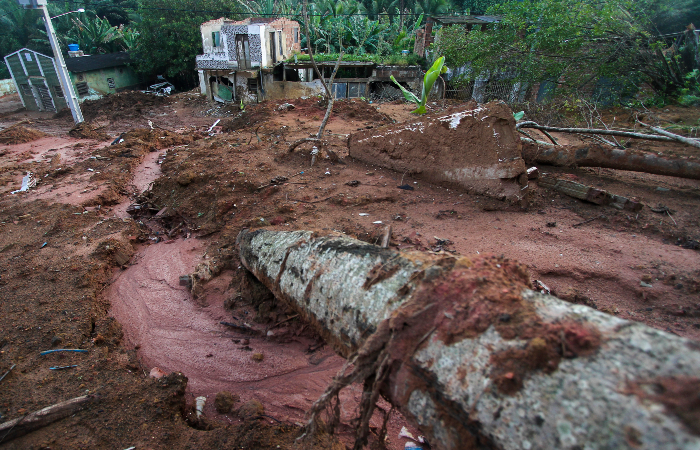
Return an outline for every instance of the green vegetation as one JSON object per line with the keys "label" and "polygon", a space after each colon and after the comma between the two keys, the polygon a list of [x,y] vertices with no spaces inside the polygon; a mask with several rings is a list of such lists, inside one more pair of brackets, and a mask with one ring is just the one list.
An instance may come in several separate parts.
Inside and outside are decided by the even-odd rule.
{"label": "green vegetation", "polygon": [[428,98],[434,84],[440,75],[447,72],[447,67],[444,66],[445,56],[438,58],[430,68],[425,72],[422,90],[421,97],[420,99],[405,88],[391,75],[391,80],[399,87],[407,101],[415,103],[419,106],[411,113],[419,114],[423,114],[427,113],[426,106]]}
{"label": "green vegetation", "polygon": [[[401,51],[413,49],[417,29],[424,25],[429,14],[491,14],[501,16],[501,22],[483,31],[476,28],[467,34],[461,26],[433,28],[437,41],[432,55],[444,55],[448,66],[455,68],[469,66],[461,81],[453,80],[453,86],[464,84],[486,73],[508,73],[521,81],[539,82],[548,80],[556,84],[558,92],[589,92],[605,80],[622,96],[630,96],[647,85],[657,92],[661,102],[675,100],[694,105],[700,97],[697,50],[688,39],[677,41],[679,33],[690,23],[700,24],[700,3],[696,0],[445,0],[318,0],[309,5],[309,39],[302,32],[301,47],[313,50],[319,61],[334,61],[342,49],[346,61],[369,61],[390,65],[430,65],[416,55],[402,56]],[[300,0],[118,0],[59,1],[49,1],[49,12],[54,16],[83,7],[87,12],[68,14],[53,21],[62,44],[77,43],[89,55],[129,49],[138,70],[147,77],[163,74],[183,88],[196,85],[195,56],[202,52],[199,26],[204,22],[224,16],[236,20],[251,16],[286,17],[303,23]],[[21,9],[15,0],[0,0],[0,58],[24,46],[50,55],[51,51],[38,11]],[[10,76],[4,65],[0,64],[0,79]]]}
{"label": "green vegetation", "polygon": [[[343,54],[343,62],[359,61],[366,62],[373,62],[377,64],[384,65],[409,66],[424,66],[426,63],[426,59],[412,53],[406,56],[398,54],[385,56],[376,54],[353,55]],[[336,62],[340,54],[336,53],[326,54],[324,53],[314,54],[314,59],[318,62]],[[296,61],[310,61],[310,55],[301,54],[296,56]],[[294,56],[286,61],[290,63],[295,61]]]}
{"label": "green vegetation", "polygon": [[[444,28],[439,31],[435,46],[437,52],[446,55],[448,65],[455,67],[469,66],[470,70],[463,75],[466,80],[473,80],[487,73],[510,73],[515,80],[531,82],[548,81],[556,84],[558,91],[574,93],[593,90],[604,80],[610,80],[609,85],[623,97],[631,95],[644,84],[663,96],[676,97],[682,88],[693,89],[687,86],[685,74],[697,68],[697,58],[686,58],[690,63],[683,65],[681,58],[691,40],[686,40],[673,52],[665,51],[672,43],[659,36],[654,23],[664,21],[672,3],[655,0],[609,0],[605,2],[594,0],[526,0],[498,4],[489,8],[487,12],[503,17],[497,27],[485,31],[475,30],[467,34],[457,27]],[[675,31],[683,31],[687,23],[677,21]],[[673,9],[674,16],[679,12]]]}

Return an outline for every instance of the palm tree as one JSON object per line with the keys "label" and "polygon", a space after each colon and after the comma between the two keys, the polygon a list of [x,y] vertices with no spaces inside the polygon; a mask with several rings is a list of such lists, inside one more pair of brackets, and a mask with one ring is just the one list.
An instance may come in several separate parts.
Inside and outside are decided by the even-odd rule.
{"label": "palm tree", "polygon": [[449,9],[449,4],[448,0],[416,0],[416,11],[423,14],[427,16],[432,16],[442,14],[446,14]]}

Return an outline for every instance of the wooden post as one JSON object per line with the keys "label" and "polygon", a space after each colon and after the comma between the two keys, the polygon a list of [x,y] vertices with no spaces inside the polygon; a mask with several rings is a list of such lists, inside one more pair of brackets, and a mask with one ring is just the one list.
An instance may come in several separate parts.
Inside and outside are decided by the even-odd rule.
{"label": "wooden post", "polygon": [[427,253],[402,253],[361,242],[341,235],[324,235],[309,231],[282,232],[262,229],[253,231],[244,230],[237,236],[242,263],[280,299],[299,311],[351,364],[337,377],[312,410],[313,415],[329,404],[343,386],[353,382],[365,383],[356,449],[362,445],[362,433],[378,391],[403,412],[404,416],[420,427],[434,449],[515,449],[594,448],[687,449],[700,447],[700,378],[700,346],[695,342],[533,291],[526,267],[504,257],[483,256],[465,257]]}

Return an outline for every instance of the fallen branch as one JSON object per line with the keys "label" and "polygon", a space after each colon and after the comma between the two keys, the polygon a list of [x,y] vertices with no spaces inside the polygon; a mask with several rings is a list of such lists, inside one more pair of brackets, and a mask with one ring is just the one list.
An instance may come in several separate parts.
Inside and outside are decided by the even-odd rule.
{"label": "fallen branch", "polygon": [[607,217],[603,214],[601,214],[601,215],[593,217],[578,223],[571,225],[575,228],[591,222],[598,219]]}
{"label": "fallen branch", "polygon": [[655,132],[676,141],[698,148],[700,148],[700,141],[696,139],[688,138],[669,132],[661,128],[648,125],[640,121],[638,121],[639,124],[650,129]]}
{"label": "fallen branch", "polygon": [[540,148],[529,148],[530,146],[524,146],[522,154],[524,160],[529,164],[543,164],[567,167],[575,166],[582,167],[598,167],[641,172],[692,179],[700,179],[700,163],[685,159],[672,159],[649,153],[636,153],[626,150],[606,148],[596,144],[579,147],[562,147],[544,146]]}
{"label": "fallen branch", "polygon": [[599,134],[634,138],[661,141],[676,141],[678,140],[667,136],[663,136],[625,131],[615,130],[580,128],[567,128],[543,126],[531,121],[516,123],[516,129],[525,128],[533,128],[544,132],[547,131],[569,133],[592,134],[598,135]]}
{"label": "fallen branch", "polygon": [[88,395],[71,399],[42,409],[28,414],[25,416],[0,424],[0,443],[14,439],[23,435],[41,428],[75,413],[83,408],[85,404],[98,398],[93,395]]}
{"label": "fallen branch", "polygon": [[288,151],[288,152],[292,152],[300,145],[307,142],[316,142],[321,143],[321,139],[317,138],[308,137],[306,138],[302,138],[294,142],[289,146]]}
{"label": "fallen branch", "polygon": [[503,257],[456,257],[430,253],[401,253],[338,235],[324,235],[310,231],[285,232],[261,229],[242,231],[237,238],[242,263],[281,300],[312,324],[338,352],[349,360],[311,409],[306,434],[311,437],[322,412],[330,410],[329,426],[337,422],[340,409],[339,391],[356,381],[364,386],[354,449],[360,449],[367,441],[369,421],[380,393],[409,420],[421,429],[432,446],[439,449],[490,448],[505,450],[528,448],[543,449],[586,445],[592,448],[616,448],[633,439],[649,449],[685,449],[700,445],[697,423],[700,363],[700,349],[687,339],[532,291],[530,275],[525,266]]}

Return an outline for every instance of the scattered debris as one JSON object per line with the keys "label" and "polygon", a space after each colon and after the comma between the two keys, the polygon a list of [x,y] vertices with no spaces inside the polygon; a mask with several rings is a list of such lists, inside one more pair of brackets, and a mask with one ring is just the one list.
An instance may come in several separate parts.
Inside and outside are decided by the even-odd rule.
{"label": "scattered debris", "polygon": [[20,190],[11,191],[10,194],[15,194],[21,192],[25,192],[32,188],[36,186],[37,181],[32,172],[28,172],[23,178]]}
{"label": "scattered debris", "polygon": [[572,227],[574,227],[575,228],[580,226],[591,222],[597,219],[604,219],[608,218],[604,215],[602,213],[601,215],[590,218],[578,223],[572,225]]}
{"label": "scattered debris", "polygon": [[543,294],[550,294],[551,292],[550,288],[543,283],[543,282],[539,280],[535,280],[534,283],[534,288],[538,291]]}
{"label": "scattered debris", "polygon": [[414,189],[414,187],[410,185],[406,184],[398,186],[399,189],[413,191]]}
{"label": "scattered debris", "polygon": [[196,417],[199,418],[203,415],[205,405],[207,400],[205,396],[199,396],[195,398],[195,403]]}
{"label": "scattered debris", "polygon": [[0,378],[0,383],[16,366],[16,364],[13,364]]}
{"label": "scattered debris", "polygon": [[361,183],[360,181],[356,180],[352,180],[345,183],[348,186],[352,187],[356,187],[360,185]]}
{"label": "scattered debris", "polygon": [[82,349],[51,349],[53,350],[48,350],[40,352],[40,355],[45,355],[53,353],[62,352],[67,352],[84,353],[88,353],[88,350]]}
{"label": "scattered debris", "polygon": [[68,365],[66,366],[56,366],[48,368],[51,370],[61,370],[73,368],[78,367],[77,365]]}
{"label": "scattered debris", "polygon": [[3,442],[7,442],[21,436],[33,431],[44,427],[56,421],[69,416],[80,410],[89,402],[97,399],[92,395],[86,395],[53,405],[12,420],[0,424],[0,432]]}
{"label": "scattered debris", "polygon": [[212,131],[218,124],[221,120],[222,119],[217,119],[214,123],[207,131],[207,133],[211,133]]}
{"label": "scattered debris", "polygon": [[640,284],[641,287],[651,288],[654,286],[651,284],[647,283],[643,281],[641,281]]}
{"label": "scattered debris", "polygon": [[526,173],[527,173],[528,180],[537,180],[539,177],[539,169],[536,167],[530,167],[532,168],[527,169]]}
{"label": "scattered debris", "polygon": [[276,109],[279,111],[287,111],[292,110],[296,107],[292,104],[288,103],[283,103]]}
{"label": "scattered debris", "polygon": [[260,333],[260,331],[255,329],[248,325],[247,324],[241,325],[236,324],[224,321],[220,321],[219,323],[226,326],[245,332],[249,333],[258,334]]}
{"label": "scattered debris", "polygon": [[167,375],[167,373],[158,367],[153,367],[148,375],[152,378],[159,379]]}
{"label": "scattered debris", "polygon": [[264,355],[261,353],[255,353],[252,355],[252,359],[257,362],[260,362],[264,360]]}

